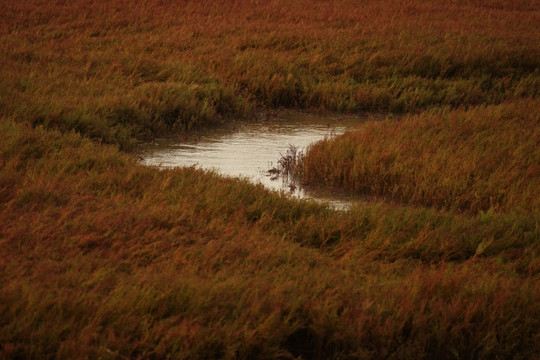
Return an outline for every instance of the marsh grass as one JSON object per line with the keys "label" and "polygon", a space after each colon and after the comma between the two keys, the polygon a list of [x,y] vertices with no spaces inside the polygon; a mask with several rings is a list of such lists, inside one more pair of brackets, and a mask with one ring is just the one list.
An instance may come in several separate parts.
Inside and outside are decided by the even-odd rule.
{"label": "marsh grass", "polygon": [[269,358],[410,357],[412,353],[423,358],[459,353],[474,358],[536,354],[540,302],[537,278],[540,270],[538,218],[529,214],[488,212],[471,216],[378,203],[354,208],[348,213],[336,213],[313,203],[289,199],[255,185],[191,168],[161,170],[140,166],[129,156],[111,147],[98,145],[74,133],[62,133],[22,124],[2,118],[0,217],[2,221],[0,241],[2,284],[0,291],[0,337],[2,355],[7,358],[69,358],[81,356],[116,358],[176,357],[181,358]]}
{"label": "marsh grass", "polygon": [[0,112],[39,125],[68,130],[73,129],[94,138],[130,149],[134,139],[190,129],[251,114],[255,106],[312,108],[339,111],[374,111],[417,112],[423,109],[441,106],[457,107],[499,103],[503,101],[538,95],[539,35],[536,29],[540,16],[537,8],[524,1],[516,6],[491,0],[484,3],[461,1],[404,2],[393,0],[357,2],[353,1],[326,1],[307,4],[282,0],[266,2],[242,1],[186,2],[146,0],[137,2],[77,1],[48,3],[37,1],[16,2],[4,0],[0,2],[5,14],[0,21],[0,41],[4,50],[0,56]]}
{"label": "marsh grass", "polygon": [[[540,321],[538,179],[538,6],[528,1],[323,1],[83,1],[0,1],[0,126],[0,358],[215,359],[355,359],[451,359],[538,358]],[[361,204],[339,214],[315,203],[291,199],[242,180],[226,178],[194,168],[160,169],[142,166],[121,149],[133,148],[135,140],[227,121],[228,117],[247,116],[258,106],[275,108],[281,106],[345,111],[388,110],[421,113],[375,124],[314,146],[304,158],[304,175],[317,181],[382,194],[400,201]]]}
{"label": "marsh grass", "polygon": [[420,205],[474,213],[491,209],[502,211],[520,210],[538,212],[540,208],[537,195],[540,190],[540,151],[539,102],[531,99],[502,105],[477,107],[471,110],[437,111],[380,122],[369,123],[334,139],[327,139],[312,146],[303,158],[303,173],[306,181],[341,187],[364,193],[382,195],[389,199],[407,204]]}

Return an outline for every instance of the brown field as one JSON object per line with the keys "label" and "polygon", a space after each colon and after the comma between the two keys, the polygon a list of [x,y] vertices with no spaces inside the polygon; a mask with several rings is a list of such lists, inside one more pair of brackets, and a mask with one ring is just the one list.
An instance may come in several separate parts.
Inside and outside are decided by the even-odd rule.
{"label": "brown field", "polygon": [[[408,1],[386,0],[210,1],[0,0],[0,258],[0,359],[330,359],[532,359],[540,357],[540,100],[540,4],[536,1]],[[193,168],[161,170],[140,165],[130,152],[141,139],[184,133],[283,106],[311,111],[392,112],[385,121],[372,122],[342,136],[313,145],[302,163],[303,181],[350,189],[378,199],[339,213],[311,202],[294,200],[249,183]]]}

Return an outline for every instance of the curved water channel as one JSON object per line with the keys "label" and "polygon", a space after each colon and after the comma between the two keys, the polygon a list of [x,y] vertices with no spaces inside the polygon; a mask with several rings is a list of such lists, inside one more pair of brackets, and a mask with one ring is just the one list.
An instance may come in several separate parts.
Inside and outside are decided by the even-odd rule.
{"label": "curved water channel", "polygon": [[213,169],[223,175],[246,178],[255,183],[261,183],[269,189],[283,191],[293,197],[312,199],[327,204],[336,209],[346,209],[354,202],[361,201],[361,197],[350,194],[309,186],[304,186],[285,177],[272,174],[269,170],[279,167],[278,162],[281,156],[286,154],[291,145],[298,148],[298,151],[305,151],[309,145],[326,137],[338,135],[368,120],[379,119],[381,115],[345,116],[325,116],[293,112],[288,112],[270,116],[261,116],[257,121],[239,122],[202,131],[183,138],[167,139],[159,139],[143,145],[140,154],[141,162],[148,165],[163,167],[178,167],[195,165],[204,169]]}

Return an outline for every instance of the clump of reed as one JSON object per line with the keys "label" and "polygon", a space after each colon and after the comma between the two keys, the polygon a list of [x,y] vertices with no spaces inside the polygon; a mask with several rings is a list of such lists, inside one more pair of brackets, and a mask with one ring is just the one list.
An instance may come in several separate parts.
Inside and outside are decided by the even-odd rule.
{"label": "clump of reed", "polygon": [[345,188],[364,193],[382,195],[388,199],[402,203],[427,206],[473,213],[494,209],[502,211],[540,211],[540,203],[537,195],[540,190],[540,151],[538,145],[540,140],[539,123],[540,104],[536,98],[524,101],[494,106],[478,107],[470,110],[436,111],[366,124],[337,138],[323,140],[310,148],[303,160],[303,176],[307,181]]}
{"label": "clump of reed", "polygon": [[290,144],[285,154],[280,153],[280,157],[277,161],[279,168],[281,174],[291,179],[296,179],[301,178],[302,174],[302,166],[301,166],[304,154],[304,151],[299,149],[297,146]]}

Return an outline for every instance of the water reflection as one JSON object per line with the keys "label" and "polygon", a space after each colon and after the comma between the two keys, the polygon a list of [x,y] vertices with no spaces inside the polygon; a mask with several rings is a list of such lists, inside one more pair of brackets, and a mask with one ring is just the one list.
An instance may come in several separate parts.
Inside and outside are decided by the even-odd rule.
{"label": "water reflection", "polygon": [[359,198],[348,194],[307,187],[291,182],[287,178],[275,176],[267,171],[277,166],[277,161],[292,144],[303,152],[311,144],[326,137],[338,135],[370,119],[375,119],[374,115],[356,116],[326,116],[289,112],[270,118],[263,117],[257,121],[236,123],[202,132],[180,139],[162,139],[144,145],[140,155],[144,164],[163,167],[199,166],[208,169],[214,169],[223,175],[246,177],[256,183],[260,182],[269,189],[284,191],[295,197],[313,199],[324,202],[335,208],[345,208]]}

